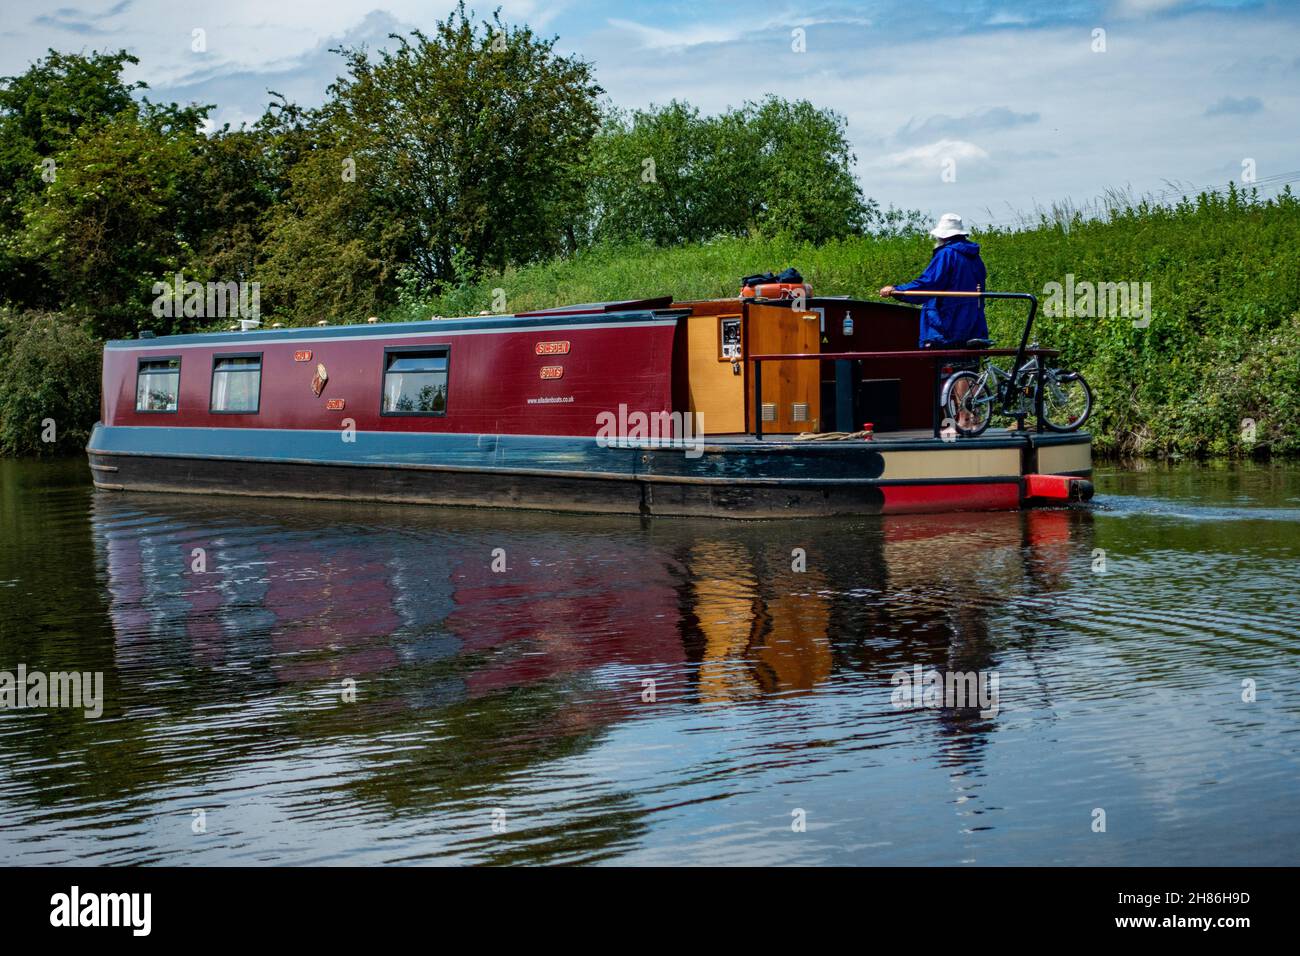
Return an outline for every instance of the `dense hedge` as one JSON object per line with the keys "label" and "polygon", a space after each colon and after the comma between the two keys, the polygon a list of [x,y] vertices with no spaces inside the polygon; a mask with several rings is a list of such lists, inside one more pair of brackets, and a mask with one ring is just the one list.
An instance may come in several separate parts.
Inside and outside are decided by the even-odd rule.
{"label": "dense hedge", "polygon": [[0,311],[0,455],[45,455],[82,452],[100,408],[101,344],[80,323],[59,315],[40,313],[13,313]]}

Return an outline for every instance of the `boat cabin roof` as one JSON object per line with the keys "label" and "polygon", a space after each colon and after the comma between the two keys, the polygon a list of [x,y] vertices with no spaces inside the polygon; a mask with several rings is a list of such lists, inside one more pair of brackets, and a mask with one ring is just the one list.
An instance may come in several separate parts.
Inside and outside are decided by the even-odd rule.
{"label": "boat cabin roof", "polygon": [[[263,327],[248,331],[229,330],[156,336],[144,335],[140,338],[112,340],[106,343],[106,348],[129,349],[233,343],[252,344],[287,340],[305,342],[401,335],[411,336],[474,332],[493,332],[520,329],[544,330],[579,325],[612,325],[653,322],[674,322],[700,307],[708,306],[711,313],[732,306],[739,311],[743,302],[738,299],[698,300],[675,302],[668,295],[660,298],[579,304],[503,315],[498,314],[409,321],[273,328]],[[805,301],[810,310],[839,304],[914,312],[916,306],[875,299],[864,299],[845,296],[813,296]],[[760,300],[763,305],[788,306],[791,300]]]}
{"label": "boat cabin roof", "polygon": [[451,333],[498,332],[522,329],[540,331],[586,325],[611,326],[677,321],[686,310],[634,310],[617,312],[551,312],[445,318],[410,321],[319,326],[271,328],[263,327],[248,331],[233,330],[158,336],[108,341],[105,347],[120,349],[218,345],[224,343],[252,344],[287,340],[306,342],[401,336],[439,335]]}

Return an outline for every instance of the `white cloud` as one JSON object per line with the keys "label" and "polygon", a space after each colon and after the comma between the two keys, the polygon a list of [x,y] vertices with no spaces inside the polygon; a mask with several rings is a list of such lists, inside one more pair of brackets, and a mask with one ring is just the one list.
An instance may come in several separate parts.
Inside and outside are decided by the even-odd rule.
{"label": "white cloud", "polygon": [[907,168],[940,169],[949,161],[986,160],[990,158],[989,153],[974,143],[960,140],[944,139],[928,144],[881,156],[874,164],[884,167]]}
{"label": "white cloud", "polygon": [[[265,74],[292,70],[302,58],[311,57],[318,47],[355,30],[375,15],[392,22],[429,30],[455,8],[455,0],[378,0],[365,6],[346,0],[225,0],[217,5],[190,0],[140,0],[116,4],[114,16],[92,15],[76,7],[50,11],[48,0],[5,0],[5,30],[0,35],[0,74],[19,71],[51,47],[62,50],[129,49],[142,60],[133,77],[161,87],[189,83],[211,74],[247,70]],[[477,11],[479,19],[488,19],[492,10],[501,5],[503,19],[512,23],[526,22],[542,33],[570,6],[563,0],[492,0]],[[191,50],[192,31],[198,27],[206,32],[206,52]]]}
{"label": "white cloud", "polygon": [[787,11],[764,17],[758,15],[708,22],[679,21],[670,27],[651,26],[629,19],[609,18],[607,22],[614,29],[629,35],[644,49],[659,51],[681,51],[693,47],[742,42],[755,38],[778,37],[785,46],[792,42],[794,30],[828,25],[870,27],[872,20],[854,15],[822,13],[815,11]]}
{"label": "white cloud", "polygon": [[[725,20],[709,5],[678,8],[674,20],[654,19],[628,0],[552,3],[539,0],[503,0],[506,21],[528,20],[539,34],[560,33],[559,49],[594,61],[597,78],[614,102],[631,108],[683,98],[709,113],[772,93],[833,108],[846,117],[865,192],[881,201],[936,212],[949,208],[1007,210],[1068,197],[1084,202],[1109,187],[1130,184],[1139,193],[1173,182],[1220,184],[1248,156],[1258,161],[1260,177],[1300,168],[1300,13],[1282,6],[1252,12],[1181,9],[1176,16],[1140,16],[1170,10],[1170,0],[1127,0],[1103,8],[1130,17],[1105,21],[1107,53],[1091,52],[1091,21],[1029,27],[1014,25],[1019,7],[1008,0],[997,5],[997,27],[952,16],[938,24],[905,3],[872,5],[873,26],[856,6],[758,4]],[[112,0],[102,0],[97,17],[78,8],[53,11],[44,0],[5,0],[5,22],[0,34],[0,75],[19,72],[51,46],[64,50],[131,48],[143,61],[134,76],[152,84],[152,97],[218,103],[217,122],[252,118],[263,110],[268,86],[307,106],[318,104],[342,63],[328,48],[342,42],[380,44],[388,31],[431,26],[453,9],[454,0],[374,0],[374,6],[339,0],[235,0],[219,6],[188,0],[137,0],[113,13]],[[208,53],[190,52],[190,31],[198,25],[208,30]],[[958,159],[957,182],[940,179],[942,150]],[[792,52],[789,33],[797,25],[807,29],[807,53]],[[1253,116],[1242,108],[1256,99],[1267,107]],[[494,4],[477,3],[483,16]]]}
{"label": "white cloud", "polygon": [[737,40],[746,32],[737,24],[701,24],[668,28],[648,26],[634,21],[611,17],[607,22],[614,28],[632,34],[641,47],[652,50],[680,49],[707,44],[727,43]]}
{"label": "white cloud", "polygon": [[[1239,170],[1242,157],[1252,156],[1275,172],[1300,169],[1300,65],[1294,51],[1300,36],[1295,15],[1245,16],[1235,11],[1200,11],[1173,17],[1118,22],[1108,26],[1108,52],[1093,53],[1090,24],[971,31],[942,37],[839,26],[809,29],[806,54],[792,54],[784,35],[641,56],[627,55],[626,35],[597,30],[574,45],[596,62],[599,79],[615,102],[632,107],[684,98],[710,112],[770,93],[831,107],[846,116],[864,190],[879,201],[936,213],[950,207],[998,210],[995,219],[1068,197],[1084,203],[1111,187],[1131,185],[1136,194],[1162,190],[1169,181],[1223,186],[1225,170]],[[1205,115],[1208,104],[1267,90],[1269,124],[1243,115]],[[944,182],[938,145],[943,140],[960,142],[956,182]],[[1001,112],[1037,121],[962,127],[958,122]],[[942,117],[949,126],[924,127],[932,117]],[[923,140],[900,131],[930,132]]]}
{"label": "white cloud", "polygon": [[1186,0],[1116,0],[1112,5],[1113,12],[1119,16],[1144,16],[1154,13],[1163,12],[1186,4]]}
{"label": "white cloud", "polygon": [[1028,24],[1030,20],[1022,14],[1015,13],[1008,11],[1000,11],[988,17],[987,24],[991,26],[1016,26]]}

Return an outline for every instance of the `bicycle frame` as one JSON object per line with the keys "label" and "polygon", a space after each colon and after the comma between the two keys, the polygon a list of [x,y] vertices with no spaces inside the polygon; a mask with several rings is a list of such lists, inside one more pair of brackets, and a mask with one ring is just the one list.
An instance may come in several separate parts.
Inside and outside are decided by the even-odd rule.
{"label": "bicycle frame", "polygon": [[[1034,397],[1036,402],[1038,393],[1037,389],[1042,387],[1045,374],[1040,375],[1040,360],[1038,356],[1032,356],[1017,369],[1014,375],[989,359],[983,360],[980,377],[975,388],[986,386],[990,378],[994,379],[993,400],[996,407],[992,412],[1019,419],[1038,406],[1034,404],[1028,411],[1024,407],[1025,401],[1021,391],[1027,378],[1031,376],[1036,380]],[[1018,408],[1013,412],[1011,404],[1013,394]],[[948,386],[944,387],[944,398],[948,396]]]}
{"label": "bicycle frame", "polygon": [[[1002,413],[1015,418],[1022,429],[1026,412],[1011,413],[1011,396],[1024,364],[1033,324],[1038,308],[1038,298],[1030,293],[1008,292],[987,292],[983,291],[969,292],[917,291],[891,292],[891,296],[931,297],[967,297],[985,299],[1008,299],[1028,301],[1030,305],[1029,311],[1012,366],[1018,372],[1014,375],[1008,373],[999,396]],[[1039,361],[1036,371],[1036,388],[1041,394],[1044,365]],[[1042,421],[1037,425],[1042,431]]]}

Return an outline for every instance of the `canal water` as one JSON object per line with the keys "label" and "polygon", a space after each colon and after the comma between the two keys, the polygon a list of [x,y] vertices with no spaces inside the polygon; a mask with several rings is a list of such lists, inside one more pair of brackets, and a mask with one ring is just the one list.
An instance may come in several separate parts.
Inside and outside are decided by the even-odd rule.
{"label": "canal water", "polygon": [[[94,493],[84,462],[0,462],[0,672],[102,674],[99,706],[0,709],[0,862],[116,864],[567,863],[688,864],[1290,864],[1300,863],[1300,469],[1294,466],[1170,467],[1099,471],[1094,504],[1077,510],[762,523],[618,519],[229,498]],[[983,700],[926,697],[932,675],[984,691]]]}

